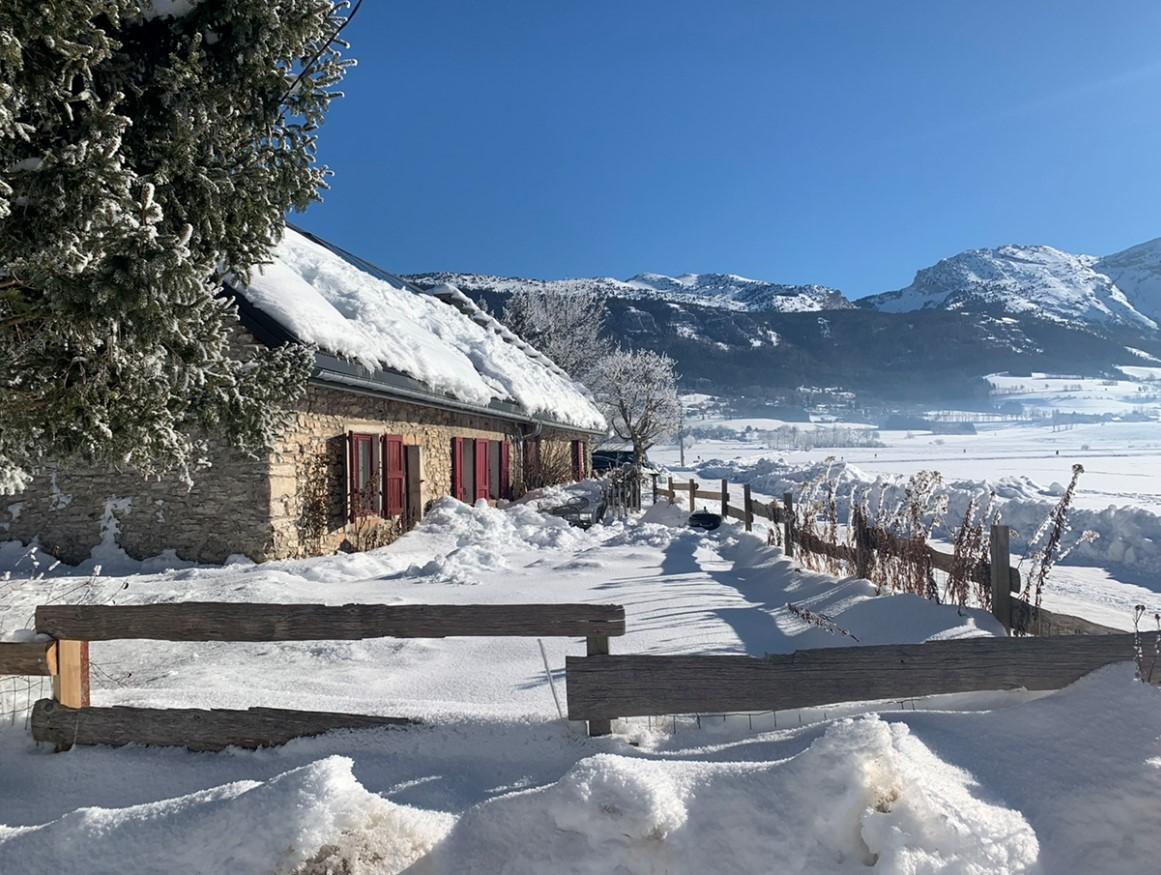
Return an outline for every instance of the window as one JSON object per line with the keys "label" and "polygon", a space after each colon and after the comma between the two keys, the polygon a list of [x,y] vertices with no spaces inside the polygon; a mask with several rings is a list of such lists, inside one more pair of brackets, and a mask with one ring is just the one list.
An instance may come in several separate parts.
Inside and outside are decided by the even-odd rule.
{"label": "window", "polygon": [[409,473],[407,465],[408,450],[401,435],[350,432],[346,435],[347,519],[352,522],[367,516],[400,517],[410,511],[413,518],[419,519],[418,495],[411,497],[412,508],[408,507],[410,485],[419,490],[420,478],[417,447],[415,455],[414,474]]}
{"label": "window", "polygon": [[380,461],[378,442],[374,435],[350,432],[348,436],[348,499],[349,517],[352,522],[360,517],[378,514],[380,510],[380,491],[378,485],[378,472]]}
{"label": "window", "polygon": [[488,441],[489,480],[489,497],[494,500],[511,498],[510,444],[506,441]]}
{"label": "window", "polygon": [[475,453],[474,446],[475,442],[471,439],[459,438],[452,438],[452,465],[453,469],[452,494],[458,499],[467,503],[474,503],[475,479]]}
{"label": "window", "polygon": [[452,438],[452,495],[460,500],[470,504],[482,498],[493,500],[510,497],[510,445],[506,442],[467,438]]}

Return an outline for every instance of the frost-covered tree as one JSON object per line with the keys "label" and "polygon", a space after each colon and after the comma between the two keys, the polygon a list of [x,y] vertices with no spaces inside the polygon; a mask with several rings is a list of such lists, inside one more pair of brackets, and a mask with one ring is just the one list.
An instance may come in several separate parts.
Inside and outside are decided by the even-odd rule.
{"label": "frost-covered tree", "polygon": [[583,380],[596,361],[609,352],[609,342],[602,336],[606,315],[606,296],[596,290],[587,289],[567,292],[525,288],[514,293],[505,306],[502,321],[516,333],[550,358],[572,377]]}
{"label": "frost-covered tree", "polygon": [[221,279],[231,273],[245,280],[248,270],[265,259],[289,208],[303,209],[316,198],[328,172],[316,163],[316,133],[347,65],[339,34],[349,7],[326,0],[43,0],[0,3],[0,492],[18,490],[46,459],[89,461],[134,468],[148,475],[176,469],[187,477],[204,457],[205,436],[212,431],[251,451],[267,444],[282,419],[281,407],[301,393],[310,359],[302,349],[259,350],[233,342],[236,312],[221,295]]}
{"label": "frost-covered tree", "polygon": [[627,351],[619,349],[598,361],[589,376],[589,384],[616,437],[632,444],[636,462],[641,464],[647,451],[663,436],[677,430],[681,413],[674,362],[669,356],[646,350]]}

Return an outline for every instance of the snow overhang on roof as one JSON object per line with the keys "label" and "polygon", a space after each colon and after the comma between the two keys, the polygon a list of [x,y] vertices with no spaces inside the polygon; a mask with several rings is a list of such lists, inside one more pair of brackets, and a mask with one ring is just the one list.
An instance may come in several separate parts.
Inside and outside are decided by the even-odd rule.
{"label": "snow overhang on roof", "polygon": [[480,308],[454,286],[436,287],[427,293],[363,260],[302,231],[289,227],[272,253],[274,262],[254,270],[249,285],[236,287],[242,319],[260,339],[272,344],[289,340],[313,345],[318,349],[315,380],[357,391],[373,392],[433,405],[599,433],[608,428],[587,390],[552,362]]}

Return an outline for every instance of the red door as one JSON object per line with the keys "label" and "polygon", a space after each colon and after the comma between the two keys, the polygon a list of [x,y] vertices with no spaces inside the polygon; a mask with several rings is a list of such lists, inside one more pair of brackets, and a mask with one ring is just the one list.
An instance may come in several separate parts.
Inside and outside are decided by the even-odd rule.
{"label": "red door", "polygon": [[402,514],[405,501],[404,452],[402,435],[383,435],[383,458],[384,482],[383,486],[384,502],[384,516],[395,517]]}

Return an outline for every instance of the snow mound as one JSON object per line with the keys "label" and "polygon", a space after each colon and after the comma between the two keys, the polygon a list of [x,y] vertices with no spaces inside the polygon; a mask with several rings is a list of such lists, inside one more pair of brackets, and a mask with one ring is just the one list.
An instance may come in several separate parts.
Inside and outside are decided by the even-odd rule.
{"label": "snow mound", "polygon": [[1039,842],[1021,813],[975,798],[970,775],[940,760],[904,726],[869,718],[836,722],[803,753],[781,762],[737,763],[650,761],[605,754],[582,760],[558,782],[545,788],[506,795],[469,810],[432,854],[415,868],[418,873],[485,872],[661,873],[706,871],[783,873],[861,871],[870,865],[887,872],[1011,873],[1028,871],[1039,857]]}
{"label": "snow mound", "polygon": [[538,512],[534,507],[516,504],[501,509],[492,507],[482,500],[473,507],[452,498],[443,498],[436,502],[420,524],[426,533],[442,533],[453,538],[452,548],[421,565],[410,567],[407,576],[433,576],[446,581],[467,583],[478,578],[480,572],[501,570],[509,567],[508,557],[529,550],[566,551],[591,542],[591,537],[561,518]]}
{"label": "snow mound", "polygon": [[413,289],[404,282],[324,246],[289,227],[273,252],[274,262],[257,269],[240,294],[302,342],[316,345],[321,350],[357,362],[368,370],[391,369],[415,378],[431,389],[485,407],[494,399],[513,400],[530,414],[583,428],[604,430],[606,423],[585,390],[539,353],[517,343],[517,338],[469,302],[472,313]]}
{"label": "snow mound", "polygon": [[354,777],[350,758],[333,756],[287,772],[265,782],[239,781],[172,799],[115,809],[81,807],[46,825],[0,832],[0,870],[9,875],[47,871],[145,873],[251,873],[398,872],[426,853],[449,829],[455,817],[394,804],[364,789]]}

